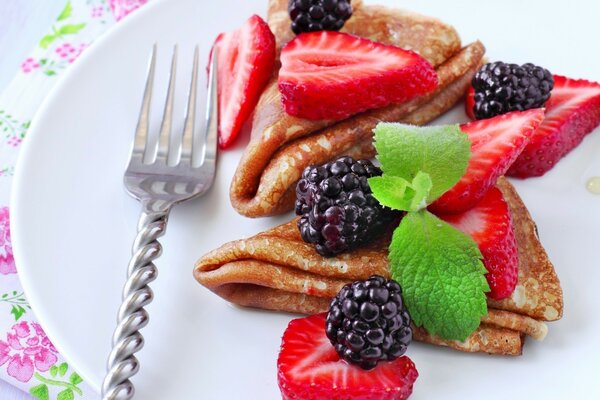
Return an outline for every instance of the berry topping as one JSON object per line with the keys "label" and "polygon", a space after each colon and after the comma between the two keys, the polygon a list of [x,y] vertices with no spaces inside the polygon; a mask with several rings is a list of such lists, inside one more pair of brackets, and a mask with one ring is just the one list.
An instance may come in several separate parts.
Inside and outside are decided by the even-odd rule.
{"label": "berry topping", "polygon": [[325,334],[325,313],[308,317],[292,320],[284,333],[277,364],[278,370],[278,383],[284,400],[297,399],[325,400],[338,399],[383,400],[403,400],[408,398],[412,392],[413,384],[419,375],[414,364],[406,355],[391,362],[380,363],[374,370],[367,371],[341,360]]}
{"label": "berry topping", "polygon": [[530,63],[526,63],[522,66],[500,62],[484,64],[473,78],[472,83],[475,90],[473,111],[476,119],[482,119],[489,118],[512,111],[521,111],[542,107],[548,99],[554,86],[554,80],[552,75],[548,70]]}
{"label": "berry topping", "polygon": [[275,39],[268,25],[258,15],[252,15],[240,29],[226,33],[221,33],[217,38],[214,45],[217,50],[219,121],[219,132],[218,141],[221,148],[229,147],[239,133],[244,123],[254,109],[261,93],[272,73],[275,60]]}
{"label": "berry topping", "polygon": [[324,256],[331,256],[351,249],[373,238],[393,217],[394,213],[381,205],[373,196],[367,178],[381,175],[381,170],[373,165],[369,160],[356,161],[350,157],[344,157],[321,166],[309,166],[304,171],[296,187],[297,198],[295,206],[296,214],[301,216],[297,223],[304,242],[315,244],[317,252]]}
{"label": "berry topping", "polygon": [[471,155],[466,172],[457,183],[430,206],[431,211],[441,213],[456,213],[470,209],[482,199],[490,188],[495,185],[498,178],[504,174],[524,149],[530,138],[543,119],[545,113],[541,108],[522,112],[513,112],[488,119],[476,121],[462,125],[461,130],[467,134],[471,144]]}
{"label": "berry topping", "polygon": [[555,85],[550,98],[546,104],[546,112],[544,121],[532,136],[526,147],[508,171],[507,175],[523,178],[542,175],[549,170],[563,157],[579,144],[587,134],[594,130],[600,123],[600,84],[584,80],[577,80],[555,75],[554,79]]}
{"label": "berry topping", "polygon": [[303,32],[310,32],[324,30],[337,31],[341,29],[345,22],[352,14],[351,0],[290,0],[288,9],[292,22],[291,27],[294,33],[299,34]]}
{"label": "berry topping", "polygon": [[493,186],[475,207],[461,214],[454,214],[440,215],[440,218],[451,224],[461,231],[470,235],[477,244],[483,256],[483,262],[488,272],[486,278],[491,290],[488,294],[491,299],[500,300],[510,296],[514,291],[517,283],[518,273],[518,254],[516,241],[512,225],[512,218],[507,204],[500,190]]}
{"label": "berry topping", "polygon": [[403,304],[401,287],[396,281],[390,280],[375,275],[364,281],[359,281],[345,285],[331,303],[326,322],[326,334],[340,357],[350,363],[367,370],[375,368],[379,361],[393,361],[404,354],[412,339],[411,319]]}
{"label": "berry topping", "polygon": [[369,109],[379,108],[392,103],[401,103],[434,90],[437,86],[437,75],[430,63],[416,53],[343,33],[327,31],[300,34],[282,49],[278,84],[282,97],[283,107],[288,114],[311,120],[339,120]]}

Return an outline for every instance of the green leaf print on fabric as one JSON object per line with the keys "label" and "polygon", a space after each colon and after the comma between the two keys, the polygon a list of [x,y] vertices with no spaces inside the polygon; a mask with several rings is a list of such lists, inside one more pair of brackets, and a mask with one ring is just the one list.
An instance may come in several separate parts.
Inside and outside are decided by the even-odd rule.
{"label": "green leaf print on fabric", "polygon": [[86,23],[68,24],[61,24],[71,17],[73,10],[71,2],[68,2],[58,17],[56,25],[52,26],[51,30],[52,32],[42,37],[39,43],[39,47],[43,49],[48,49],[49,46],[58,39],[65,40],[65,36],[70,35],[74,35],[80,32],[86,25]]}
{"label": "green leaf print on fabric", "polygon": [[[83,379],[75,372],[72,372],[69,376],[68,380],[63,380],[59,378],[65,377],[69,370],[69,365],[65,362],[53,365],[48,371],[50,378],[44,376],[37,371],[34,376],[41,384],[30,389],[30,393],[39,399],[49,399],[49,387],[52,386],[63,389],[57,394],[56,400],[74,400],[76,394],[82,397],[83,393],[81,389],[78,385],[82,383]],[[37,394],[43,396],[45,392],[45,397],[38,397],[38,395],[33,393],[34,388]]]}
{"label": "green leaf print on fabric", "polygon": [[72,13],[73,9],[71,2],[69,1],[61,12],[57,19],[57,21],[62,21],[70,17]]}
{"label": "green leaf print on fabric", "polygon": [[49,400],[49,393],[48,386],[45,384],[41,384],[30,388],[30,390],[29,391],[31,395],[40,400]]}
{"label": "green leaf print on fabric", "polygon": [[58,393],[57,400],[72,400],[74,399],[74,395],[73,390],[69,389],[66,389]]}
{"label": "green leaf print on fabric", "polygon": [[0,110],[0,132],[6,140],[6,144],[13,147],[17,147],[23,140],[30,125],[30,121],[25,122],[21,122],[16,119],[13,115],[4,110]]}
{"label": "green leaf print on fabric", "polygon": [[10,313],[14,315],[15,321],[18,321],[27,311],[27,309],[31,309],[25,297],[23,292],[14,291],[10,293],[5,293],[0,297],[0,301],[11,305],[11,309]]}
{"label": "green leaf print on fabric", "polygon": [[60,35],[64,35],[75,34],[82,30],[86,25],[85,23],[82,23],[78,24],[70,24],[62,26],[58,31]]}

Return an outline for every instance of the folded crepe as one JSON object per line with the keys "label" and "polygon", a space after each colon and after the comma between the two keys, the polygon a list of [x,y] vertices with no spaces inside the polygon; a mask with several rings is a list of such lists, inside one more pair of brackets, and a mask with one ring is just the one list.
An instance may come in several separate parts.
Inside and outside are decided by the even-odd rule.
{"label": "folded crepe", "polygon": [[[310,121],[288,115],[283,110],[277,84],[276,72],[264,91],[255,110],[250,141],[239,164],[231,184],[230,196],[233,207],[241,214],[250,217],[258,217],[280,214],[293,208],[295,184],[306,166],[323,163],[343,155],[350,155],[356,158],[368,158],[373,156],[372,131],[378,122],[385,121],[403,122],[421,125],[434,119],[451,108],[465,93],[475,72],[481,63],[485,50],[481,42],[476,42],[461,49],[460,37],[452,27],[436,19],[419,15],[411,12],[379,6],[367,6],[354,2],[353,16],[346,22],[343,31],[417,52],[434,65],[439,77],[439,84],[436,91],[403,104],[396,104],[362,113],[342,121]],[[287,12],[287,2],[283,0],[271,0],[269,9],[268,21],[280,47],[293,37]]]}
{"label": "folded crepe", "polygon": [[[195,266],[194,274],[198,282],[228,301],[243,306],[305,314],[311,314],[326,311],[331,300],[344,285],[355,280],[365,279],[375,273],[389,278],[388,257],[389,235],[384,235],[376,241],[362,248],[330,258],[321,257],[313,247],[302,240],[295,220],[249,238],[228,243],[202,257]],[[488,300],[488,314],[482,320],[480,327],[464,342],[444,340],[428,334],[424,329],[415,328],[413,337],[417,340],[469,352],[484,352],[492,354],[521,355],[525,335],[542,340],[548,331],[544,321],[554,321],[562,316],[563,304],[562,291],[553,266],[538,238],[535,224],[515,189],[507,180],[501,178],[497,184],[509,205],[518,246],[519,264],[518,284],[512,296],[501,301]]]}

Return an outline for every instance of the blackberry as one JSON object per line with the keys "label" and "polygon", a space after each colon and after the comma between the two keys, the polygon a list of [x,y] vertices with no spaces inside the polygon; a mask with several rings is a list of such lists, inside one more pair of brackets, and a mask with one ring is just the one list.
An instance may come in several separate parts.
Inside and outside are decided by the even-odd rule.
{"label": "blackberry", "polygon": [[404,354],[412,339],[411,319],[403,304],[401,287],[396,281],[373,275],[369,279],[345,285],[331,303],[326,320],[326,333],[339,356],[348,362],[367,370],[375,367],[379,361],[392,361]]}
{"label": "blackberry", "polygon": [[351,249],[365,242],[377,234],[394,215],[391,210],[380,205],[371,192],[367,179],[371,177],[381,175],[381,170],[373,165],[369,160],[356,161],[350,157],[344,157],[321,166],[310,166],[305,168],[296,188],[297,199],[295,205],[295,213],[301,216],[297,224],[304,242],[315,244],[318,253],[328,257]]}
{"label": "blackberry", "polygon": [[554,86],[554,80],[552,75],[547,69],[528,63],[521,65],[496,62],[486,64],[476,73],[472,81],[475,92],[474,116],[478,119],[484,119],[489,118],[512,111],[522,111],[543,106],[548,99]]}
{"label": "blackberry", "polygon": [[345,22],[352,14],[351,0],[290,0],[288,8],[289,14],[292,20],[291,27],[294,33],[299,34],[303,32],[310,32],[324,30],[330,30],[337,31],[341,29]]}

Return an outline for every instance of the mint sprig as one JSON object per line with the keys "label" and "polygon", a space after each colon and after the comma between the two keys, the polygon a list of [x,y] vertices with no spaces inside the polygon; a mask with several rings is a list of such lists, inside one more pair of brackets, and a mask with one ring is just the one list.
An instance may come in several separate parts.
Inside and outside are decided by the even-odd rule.
{"label": "mint sprig", "polygon": [[387,175],[377,176],[369,179],[369,185],[374,195],[382,205],[398,210],[409,211],[417,211],[427,206],[426,200],[430,193],[432,186],[431,178],[429,174],[419,171],[411,182],[397,176]]}
{"label": "mint sprig", "polygon": [[379,123],[375,130],[375,140],[374,145],[377,151],[377,158],[381,164],[384,175],[400,177],[411,182],[420,171],[429,174],[432,182],[432,188],[427,197],[427,203],[430,204],[457,183],[466,171],[471,152],[470,148],[471,144],[466,134],[461,131],[458,125],[452,125],[428,127],[420,127],[396,123]]}
{"label": "mint sprig", "polygon": [[399,282],[403,289],[403,298],[413,321],[418,326],[423,326],[429,333],[443,338],[463,341],[479,326],[481,317],[487,314],[487,306],[485,292],[490,290],[484,275],[487,271],[481,261],[481,254],[475,242],[469,237],[427,211],[407,213],[394,233],[390,248],[390,264],[392,277]]}
{"label": "mint sprig", "polygon": [[421,127],[392,123],[379,123],[375,130],[375,148],[384,175],[368,179],[371,189],[381,205],[408,212],[395,231],[390,246],[389,258],[392,277],[400,283],[407,308],[415,324],[423,327],[430,333],[449,340],[464,340],[479,327],[481,319],[487,312],[485,292],[490,291],[485,276],[486,270],[481,260],[482,256],[476,243],[469,237],[427,211],[426,207],[455,185],[465,173],[471,153],[469,139],[457,125],[430,127]]}

